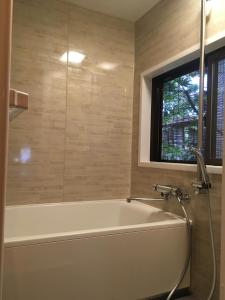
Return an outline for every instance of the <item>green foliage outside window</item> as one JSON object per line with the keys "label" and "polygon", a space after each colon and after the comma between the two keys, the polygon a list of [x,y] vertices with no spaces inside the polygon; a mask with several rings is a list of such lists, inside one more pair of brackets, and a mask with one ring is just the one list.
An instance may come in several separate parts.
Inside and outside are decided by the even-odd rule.
{"label": "green foliage outside window", "polygon": [[187,74],[164,82],[163,87],[163,99],[162,122],[162,141],[161,160],[183,160],[192,161],[195,159],[188,149],[191,146],[197,145],[198,115],[199,74],[198,70]]}

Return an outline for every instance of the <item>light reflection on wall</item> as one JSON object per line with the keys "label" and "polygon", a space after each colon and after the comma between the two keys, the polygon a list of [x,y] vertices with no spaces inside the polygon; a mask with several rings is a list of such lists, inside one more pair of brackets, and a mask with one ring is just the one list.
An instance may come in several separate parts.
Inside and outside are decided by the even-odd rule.
{"label": "light reflection on wall", "polygon": [[206,15],[209,17],[211,13],[213,5],[212,1],[213,2],[212,0],[208,0],[207,2],[206,0]]}
{"label": "light reflection on wall", "polygon": [[103,62],[97,65],[97,66],[102,69],[108,71],[113,70],[117,68],[118,64],[113,63],[109,62]]}
{"label": "light reflection on wall", "polygon": [[25,164],[30,161],[31,157],[31,151],[30,147],[22,147],[24,148],[20,149],[20,152],[19,157],[18,157],[14,159],[15,162]]}
{"label": "light reflection on wall", "polygon": [[[211,0],[206,2],[207,6],[206,7],[208,15],[208,16],[210,19],[211,26],[215,26],[217,22],[218,25],[219,23],[224,24],[225,3],[225,1],[223,0]],[[224,29],[223,24],[222,26],[222,30]],[[215,34],[214,32],[213,34]]]}
{"label": "light reflection on wall", "polygon": [[87,56],[82,53],[77,51],[68,51],[70,52],[66,52],[60,57],[60,61],[67,63],[78,64],[82,63],[82,62],[85,58]]}

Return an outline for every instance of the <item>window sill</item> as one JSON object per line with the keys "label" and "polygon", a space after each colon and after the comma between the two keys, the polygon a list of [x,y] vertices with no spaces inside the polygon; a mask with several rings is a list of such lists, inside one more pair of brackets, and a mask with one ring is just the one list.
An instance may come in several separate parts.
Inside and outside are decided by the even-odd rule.
{"label": "window sill", "polygon": [[[148,161],[146,162],[140,162],[138,163],[138,167],[154,168],[172,170],[183,171],[196,172],[197,170],[197,165],[195,164],[186,164],[174,163],[160,162],[156,162]],[[209,174],[222,174],[223,171],[223,167],[221,166],[217,166],[207,165],[207,170]]]}

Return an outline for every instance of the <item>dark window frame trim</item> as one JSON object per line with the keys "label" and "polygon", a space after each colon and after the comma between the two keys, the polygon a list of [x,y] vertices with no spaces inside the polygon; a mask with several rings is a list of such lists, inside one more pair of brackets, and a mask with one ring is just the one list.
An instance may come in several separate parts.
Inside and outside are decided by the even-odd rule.
{"label": "dark window frame trim", "polygon": [[[197,59],[193,60],[165,73],[153,78],[152,79],[152,103],[151,107],[150,132],[150,161],[154,162],[186,164],[196,164],[196,161],[172,160],[162,160],[161,157],[162,119],[162,88],[164,80],[171,80],[179,76],[185,75],[190,72],[197,71],[199,70],[199,63],[200,61],[198,57]],[[212,62],[219,58],[225,58],[225,47],[222,47],[206,55],[206,62],[205,67],[209,68],[208,72],[208,78],[207,109],[206,120],[207,124],[211,124],[212,116],[212,108],[215,112],[216,105],[214,100],[215,98],[215,93],[211,96],[211,87],[210,83],[212,80],[211,72]],[[222,166],[222,159],[210,159],[212,156],[212,151],[211,143],[213,135],[212,134],[212,130],[211,126],[206,126],[206,145],[205,149],[206,155],[206,163],[210,165],[218,166]],[[216,77],[214,75],[214,82]]]}

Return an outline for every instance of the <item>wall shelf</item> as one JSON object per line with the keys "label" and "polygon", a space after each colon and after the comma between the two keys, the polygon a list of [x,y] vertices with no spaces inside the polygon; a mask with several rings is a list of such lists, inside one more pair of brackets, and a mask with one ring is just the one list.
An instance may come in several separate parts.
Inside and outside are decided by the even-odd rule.
{"label": "wall shelf", "polygon": [[14,89],[10,89],[10,93],[9,110],[9,120],[11,121],[17,117],[17,116],[23,112],[23,111],[28,110],[28,104],[29,94],[19,91],[18,91]]}

